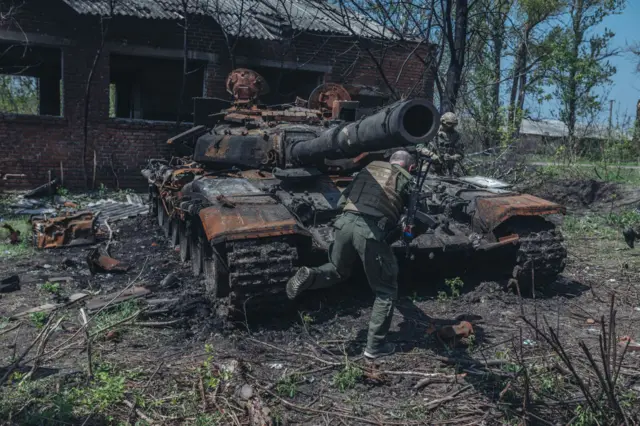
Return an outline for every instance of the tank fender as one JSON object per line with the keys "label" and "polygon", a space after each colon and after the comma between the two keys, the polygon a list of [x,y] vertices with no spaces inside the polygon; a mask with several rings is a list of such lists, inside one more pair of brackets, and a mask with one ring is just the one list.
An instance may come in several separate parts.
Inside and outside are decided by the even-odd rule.
{"label": "tank fender", "polygon": [[310,236],[310,234],[283,205],[279,204],[237,204],[232,207],[217,205],[204,208],[198,213],[206,236],[209,242],[214,245],[222,242],[281,236],[295,234]]}
{"label": "tank fender", "polygon": [[501,224],[510,218],[516,216],[542,216],[554,214],[566,214],[566,207],[528,194],[515,194],[511,195],[501,195],[489,197],[483,197],[476,200],[476,205],[474,219],[474,225],[486,232],[491,232]]}

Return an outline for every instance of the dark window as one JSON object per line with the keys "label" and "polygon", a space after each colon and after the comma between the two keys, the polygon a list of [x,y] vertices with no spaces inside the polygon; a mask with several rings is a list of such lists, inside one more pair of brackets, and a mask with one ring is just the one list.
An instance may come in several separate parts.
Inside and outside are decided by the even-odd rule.
{"label": "dark window", "polygon": [[0,112],[19,114],[62,116],[62,66],[61,53],[59,49],[34,46],[26,46],[18,44],[0,44]]}
{"label": "dark window", "polygon": [[193,98],[203,96],[203,85],[206,62],[200,61],[189,61],[183,98],[180,100],[183,72],[183,60],[164,59],[119,55],[110,56],[110,116],[114,117],[166,121],[175,121],[180,115],[180,121],[193,122]]}
{"label": "dark window", "polygon": [[311,93],[323,80],[324,74],[319,72],[292,70],[284,68],[260,67],[248,67],[259,73],[267,82],[270,89],[269,93],[260,98],[262,103],[268,105],[273,105],[287,103],[293,103],[297,97],[307,99]]}

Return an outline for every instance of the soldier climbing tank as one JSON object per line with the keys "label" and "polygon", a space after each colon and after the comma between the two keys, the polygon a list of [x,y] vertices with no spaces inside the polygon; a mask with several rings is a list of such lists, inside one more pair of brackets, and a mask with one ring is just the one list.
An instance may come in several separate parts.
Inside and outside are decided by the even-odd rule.
{"label": "soldier climbing tank", "polygon": [[[190,263],[195,276],[203,275],[207,297],[232,313],[268,307],[279,309],[286,303],[285,284],[298,266],[324,263],[333,237],[332,222],[341,211],[337,201],[355,173],[372,161],[387,158],[394,149],[428,142],[436,134],[439,116],[435,106],[425,99],[402,100],[386,106],[373,114],[363,116],[346,89],[336,84],[324,84],[314,90],[309,99],[290,105],[268,108],[259,104],[259,97],[269,90],[264,79],[252,70],[237,69],[227,77],[227,90],[233,98],[232,106],[220,112],[196,116],[204,117],[203,122],[167,141],[191,154],[169,160],[152,160],[142,173],[149,180],[152,209],[171,244],[178,246],[181,260]],[[416,218],[418,235],[409,244],[410,257],[406,258],[407,247],[403,239],[393,243],[400,261],[408,263],[406,270],[416,271],[420,268],[435,268],[447,259],[470,268],[486,269],[486,262],[493,262],[491,270],[496,275],[508,275],[521,286],[553,280],[564,268],[566,255],[561,236],[546,216],[566,212],[562,206],[528,195],[511,192],[506,184],[483,177],[448,178],[429,175],[423,187]]]}

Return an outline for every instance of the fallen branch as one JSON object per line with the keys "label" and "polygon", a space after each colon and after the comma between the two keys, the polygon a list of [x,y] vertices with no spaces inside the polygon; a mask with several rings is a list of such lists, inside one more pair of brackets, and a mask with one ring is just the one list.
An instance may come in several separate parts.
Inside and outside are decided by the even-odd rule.
{"label": "fallen branch", "polygon": [[[73,335],[63,342],[54,348],[44,353],[43,355],[48,355],[68,345],[79,333],[83,332],[86,327],[102,312],[106,309],[119,297],[127,290],[135,284],[142,274],[145,268],[148,261],[149,257],[147,257],[141,269],[139,274],[124,288],[117,294],[106,304],[100,309],[90,318],[88,319],[87,324],[81,326]],[[32,359],[27,360],[31,361]]]}
{"label": "fallen branch", "polygon": [[8,333],[20,327],[21,327],[22,323],[20,321],[19,323],[14,326],[14,327],[4,330],[0,330],[0,336]]}
{"label": "fallen branch", "polygon": [[134,319],[138,317],[144,310],[145,309],[142,309],[137,311],[133,314],[113,324],[106,326],[95,332],[90,335],[90,337],[94,337],[112,328],[116,327]]}
{"label": "fallen branch", "polygon": [[137,409],[135,405],[126,399],[125,400],[124,398],[123,403],[132,409],[136,411],[135,412],[140,418],[144,420],[150,424],[154,423],[154,420],[149,417],[142,412],[138,409]]}
{"label": "fallen branch", "polygon": [[0,380],[0,386],[4,386],[7,382],[7,380],[20,363],[26,356],[41,338],[47,332],[49,324],[52,322],[50,318],[47,323],[36,337],[31,343],[15,361],[8,367],[6,372]]}
{"label": "fallen branch", "polygon": [[91,339],[88,330],[86,326],[88,322],[86,314],[84,308],[81,308],[80,311],[85,329],[86,348],[87,352],[88,364],[88,375],[89,379],[93,377],[92,362],[92,356]]}
{"label": "fallen branch", "polygon": [[305,357],[310,358],[323,363],[327,365],[331,365],[336,366],[341,365],[344,363],[327,361],[314,355],[290,351],[286,350],[262,341],[256,339],[250,338],[246,338],[246,340],[266,346],[284,353],[287,353],[293,355]]}
{"label": "fallen branch", "polygon": [[454,400],[456,396],[460,394],[473,387],[473,385],[468,385],[460,389],[443,398],[431,401],[426,405],[426,409],[430,411],[437,409],[441,404]]}

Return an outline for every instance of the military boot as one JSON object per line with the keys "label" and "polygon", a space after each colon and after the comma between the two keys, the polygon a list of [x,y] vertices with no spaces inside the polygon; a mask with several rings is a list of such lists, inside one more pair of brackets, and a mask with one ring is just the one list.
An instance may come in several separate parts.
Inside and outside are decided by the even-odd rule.
{"label": "military boot", "polygon": [[381,346],[375,349],[368,349],[368,348],[364,351],[364,355],[367,359],[372,360],[382,357],[386,356],[391,355],[395,352],[395,344],[391,343],[386,343]]}
{"label": "military boot", "polygon": [[633,249],[635,240],[638,238],[638,235],[633,228],[628,228],[623,231],[623,234],[625,241],[629,247]]}
{"label": "military boot", "polygon": [[310,267],[302,266],[296,273],[287,283],[286,289],[288,298],[292,300],[296,299],[302,292],[311,287],[314,281],[315,273]]}

